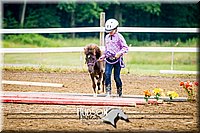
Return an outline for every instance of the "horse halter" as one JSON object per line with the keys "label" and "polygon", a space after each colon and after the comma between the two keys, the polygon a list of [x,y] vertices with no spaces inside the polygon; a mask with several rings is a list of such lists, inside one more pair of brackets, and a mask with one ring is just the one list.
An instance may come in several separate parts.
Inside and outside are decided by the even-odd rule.
{"label": "horse halter", "polygon": [[[90,54],[86,56],[86,62],[88,66],[94,66],[97,61],[96,56],[95,55],[91,55]],[[91,60],[91,59],[93,59]],[[89,60],[89,61],[88,60]],[[92,61],[92,62],[91,62]]]}

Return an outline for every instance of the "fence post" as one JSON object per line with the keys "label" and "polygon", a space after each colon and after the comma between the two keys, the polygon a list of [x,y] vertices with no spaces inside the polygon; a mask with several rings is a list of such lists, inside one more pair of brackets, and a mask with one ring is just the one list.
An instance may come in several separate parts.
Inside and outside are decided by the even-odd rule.
{"label": "fence post", "polygon": [[171,62],[171,70],[173,70],[173,66],[174,58],[174,51],[172,51]]}
{"label": "fence post", "polygon": [[[175,69],[174,68],[174,48],[173,49],[171,59],[171,70]],[[177,42],[174,47],[179,46],[178,45],[179,43]]]}
{"label": "fence post", "polygon": [[[100,27],[104,27],[105,23],[105,12],[101,12],[100,17]],[[104,46],[104,35],[105,33],[104,32],[100,32],[100,46]]]}

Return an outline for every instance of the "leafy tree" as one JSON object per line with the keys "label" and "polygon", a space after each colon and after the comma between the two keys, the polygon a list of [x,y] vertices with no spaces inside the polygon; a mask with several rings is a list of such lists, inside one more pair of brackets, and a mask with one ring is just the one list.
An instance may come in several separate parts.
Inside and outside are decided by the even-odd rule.
{"label": "leafy tree", "polygon": [[[27,4],[24,24],[24,28],[35,28],[76,27],[99,26],[99,17],[101,12],[105,12],[106,16],[106,20],[110,18],[116,18],[120,22],[120,26],[134,27],[199,27],[199,22],[200,18],[199,13],[199,4],[182,4],[148,3],[138,3],[131,2],[126,3],[117,1],[119,0],[114,0],[114,1],[103,3],[90,2],[86,3],[79,3],[74,1],[72,2],[52,4],[45,3],[41,4]],[[181,34],[151,33],[123,33],[128,40],[132,40],[134,39],[139,41],[142,40],[177,40],[178,37],[181,40],[196,37],[198,36],[195,34]],[[3,28],[20,28],[21,13],[22,9],[22,4],[15,4],[3,4],[4,8],[3,15]],[[86,37],[91,36],[98,35],[98,33],[76,33],[77,37]],[[45,34],[45,36],[56,38],[64,36],[68,37],[70,34]],[[75,37],[75,34],[72,34],[72,37]]]}
{"label": "leafy tree", "polygon": [[62,18],[60,18],[64,20],[64,25],[62,26],[67,27],[75,27],[75,17],[76,3],[59,3],[57,6],[57,7],[61,12],[62,10],[62,14],[59,15],[62,15]]}
{"label": "leafy tree", "polygon": [[160,12],[161,12],[160,7],[161,4],[159,3],[152,3],[154,4],[149,3],[143,4],[145,3],[141,4],[134,4],[134,8],[137,10],[141,10],[147,13],[159,16]]}
{"label": "leafy tree", "polygon": [[18,22],[13,15],[13,13],[9,10],[5,12],[5,16],[3,18],[3,28],[19,28],[19,23]]}
{"label": "leafy tree", "polygon": [[[62,16],[61,19],[61,23],[63,24],[60,24],[64,27],[75,27],[75,17],[76,3],[72,2],[71,3],[69,2],[67,3],[59,3],[57,6],[57,8],[61,11],[60,14]],[[75,38],[75,33],[70,34],[73,35],[70,37]]]}
{"label": "leafy tree", "polygon": [[171,27],[169,26],[178,27],[198,27],[198,21],[200,17],[199,18],[198,10],[198,6],[195,4],[162,4],[161,8],[162,10],[161,18],[162,22],[161,24],[164,26]]}
{"label": "leafy tree", "polygon": [[[68,16],[65,16],[65,26],[73,27],[88,26],[98,26],[99,22],[100,11],[101,12],[103,11],[101,7],[97,4],[99,3],[92,2],[90,3],[59,3],[57,6],[57,8],[63,12],[64,14],[68,14]],[[72,37],[75,37],[75,34],[72,34]],[[82,34],[80,33],[76,33],[80,35]],[[84,36],[87,34],[83,34]]]}
{"label": "leafy tree", "polygon": [[[57,7],[56,9],[55,5],[29,5],[28,4],[29,8],[27,8],[27,14],[25,18],[24,24],[24,28],[59,28],[61,27],[60,20],[60,16],[58,16],[57,11]],[[62,38],[62,35],[60,34],[50,34],[46,33],[48,34],[43,34],[44,36],[54,38]]]}
{"label": "leafy tree", "polygon": [[25,17],[25,22],[24,27],[29,28],[57,28],[61,27],[60,22],[60,16],[57,15],[57,12],[55,7],[53,6],[48,6],[48,8],[44,7],[36,8],[37,9],[31,8],[28,9],[28,14],[26,18]]}
{"label": "leafy tree", "polygon": [[76,19],[77,24],[81,26],[83,25],[87,25],[92,24],[96,25],[95,20],[99,20],[100,13],[103,11],[99,6],[97,3],[93,2],[94,3],[81,3],[79,4],[77,9],[76,10],[77,14]]}
{"label": "leafy tree", "polygon": [[[148,27],[155,26],[157,23],[156,19],[159,18],[161,12],[160,8],[160,4],[158,3],[145,3],[141,4],[137,3],[131,3],[129,4],[122,4],[121,6],[123,10],[122,11],[123,21],[122,21],[124,26],[137,27]],[[125,37],[129,40],[129,39],[144,40],[151,40],[151,38],[152,38],[150,33],[123,33]]]}
{"label": "leafy tree", "polygon": [[[160,23],[158,24],[162,27],[178,27],[182,28],[191,27],[198,27],[198,21],[200,17],[199,18],[198,9],[198,5],[194,4],[162,4],[161,7],[161,15],[159,19]],[[164,39],[166,40],[167,39],[174,40],[178,38],[180,38],[182,41],[187,39],[188,38],[196,36],[197,35],[191,34],[165,34],[165,35]]]}

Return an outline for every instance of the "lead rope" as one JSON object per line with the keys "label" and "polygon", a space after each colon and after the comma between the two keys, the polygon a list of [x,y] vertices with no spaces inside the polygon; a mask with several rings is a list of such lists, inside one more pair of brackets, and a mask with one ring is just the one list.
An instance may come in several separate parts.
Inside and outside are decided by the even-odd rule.
{"label": "lead rope", "polygon": [[118,62],[119,60],[120,62],[120,64],[121,68],[125,68],[125,65],[122,59],[122,57],[118,58],[115,62],[110,62],[105,59],[107,58],[104,59],[107,63],[112,64],[114,64]]}

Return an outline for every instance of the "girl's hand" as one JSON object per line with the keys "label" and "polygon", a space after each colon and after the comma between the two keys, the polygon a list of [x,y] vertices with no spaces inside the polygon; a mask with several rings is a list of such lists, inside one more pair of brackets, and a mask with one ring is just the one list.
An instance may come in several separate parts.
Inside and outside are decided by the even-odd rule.
{"label": "girl's hand", "polygon": [[101,61],[100,62],[104,60],[104,57],[100,57],[97,61]]}
{"label": "girl's hand", "polygon": [[117,53],[115,56],[116,60],[117,59],[122,55],[119,53]]}

